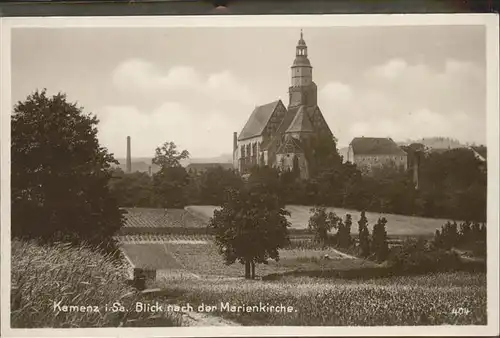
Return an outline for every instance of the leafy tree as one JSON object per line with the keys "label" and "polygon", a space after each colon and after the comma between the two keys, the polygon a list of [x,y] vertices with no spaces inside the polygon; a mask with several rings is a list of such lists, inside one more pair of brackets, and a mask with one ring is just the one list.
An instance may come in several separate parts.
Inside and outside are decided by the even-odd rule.
{"label": "leafy tree", "polygon": [[178,166],[172,167],[165,167],[153,175],[153,196],[154,202],[157,207],[168,208],[183,208],[187,203],[187,199],[186,188],[189,183],[189,176],[184,167]]}
{"label": "leafy tree", "polygon": [[255,278],[255,263],[267,264],[268,259],[280,259],[278,250],[289,243],[288,232],[289,222],[286,216],[290,215],[284,208],[280,198],[268,185],[265,180],[258,180],[254,176],[254,179],[238,190],[234,189],[228,189],[221,209],[214,212],[214,216],[210,219],[209,226],[215,233],[215,241],[227,264],[232,264],[237,261],[245,265],[245,278]]}
{"label": "leafy tree", "polygon": [[111,194],[108,185],[111,178],[111,164],[118,164],[105,148],[100,146],[97,137],[97,125],[99,121],[94,115],[84,112],[83,108],[67,101],[65,94],[59,93],[50,97],[44,89],[28,96],[26,100],[15,105],[12,120],[11,166],[12,202],[12,233],[13,237],[36,238],[46,241],[60,240],[75,243],[82,241],[113,249],[112,235],[123,225],[123,215]]}
{"label": "leafy tree", "polygon": [[113,170],[113,174],[116,179],[112,179],[110,182],[110,189],[116,199],[121,207],[153,207],[153,193],[152,178],[146,173],[141,172],[125,173],[119,168]]}
{"label": "leafy tree", "polygon": [[198,178],[200,182],[199,189],[200,187],[200,198],[202,203],[212,205],[220,205],[223,203],[225,195],[225,191],[230,188],[238,189],[242,186],[243,182],[240,176],[239,176],[232,170],[228,170],[221,167],[217,167],[215,168],[210,168],[207,170]]}
{"label": "leafy tree", "polygon": [[351,232],[352,221],[352,217],[350,214],[346,214],[345,218],[345,222],[339,223],[338,227],[337,238],[337,243],[340,248],[349,248],[352,243]]}
{"label": "leafy tree", "polygon": [[370,256],[370,236],[368,226],[368,221],[365,214],[365,211],[362,211],[361,214],[360,218],[358,222],[359,243],[360,253],[362,257],[366,258]]}
{"label": "leafy tree", "polygon": [[179,167],[181,166],[180,160],[188,159],[190,155],[187,150],[178,151],[177,146],[174,142],[166,142],[160,146],[155,149],[155,155],[152,161],[152,163],[160,166],[160,168]]}
{"label": "leafy tree", "polygon": [[304,144],[306,159],[310,166],[310,176],[314,178],[315,177],[325,170],[328,170],[340,166],[342,162],[342,159],[337,149],[336,140],[330,133],[320,133],[317,137],[311,138],[308,142]]}
{"label": "leafy tree", "polygon": [[328,232],[333,229],[337,229],[338,225],[341,220],[334,212],[327,212],[325,207],[320,206],[318,207],[314,207],[310,209],[311,215],[308,224],[309,229],[314,232],[315,238],[316,241],[322,243],[322,245],[325,245],[328,239]]}
{"label": "leafy tree", "polygon": [[378,219],[377,223],[374,226],[372,236],[372,251],[377,261],[383,261],[386,259],[389,252],[387,237],[386,226],[387,220],[383,217]]}

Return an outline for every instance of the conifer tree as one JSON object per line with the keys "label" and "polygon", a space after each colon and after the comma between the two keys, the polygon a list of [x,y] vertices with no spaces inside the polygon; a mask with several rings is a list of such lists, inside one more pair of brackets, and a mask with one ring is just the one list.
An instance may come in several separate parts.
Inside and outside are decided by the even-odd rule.
{"label": "conifer tree", "polygon": [[370,240],[369,235],[370,237],[368,226],[368,221],[365,214],[365,211],[361,211],[361,216],[358,222],[359,228],[358,227],[359,239],[359,243],[360,253],[362,257],[367,258],[370,254]]}
{"label": "conifer tree", "polygon": [[352,221],[352,217],[350,214],[346,214],[345,219],[345,221],[339,223],[339,227],[337,235],[337,243],[340,248],[348,248],[351,244],[352,241],[350,231],[351,231]]}
{"label": "conifer tree", "polygon": [[386,259],[389,251],[388,249],[388,245],[386,227],[387,220],[383,217],[378,219],[378,220],[374,227],[372,235],[372,251],[376,258],[376,260],[380,262]]}

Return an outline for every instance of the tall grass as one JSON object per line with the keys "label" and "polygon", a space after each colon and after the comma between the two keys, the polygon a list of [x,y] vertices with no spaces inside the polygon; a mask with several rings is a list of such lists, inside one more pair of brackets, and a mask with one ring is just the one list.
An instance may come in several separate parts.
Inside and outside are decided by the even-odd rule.
{"label": "tall grass", "polygon": [[[306,277],[292,277],[270,282],[241,280],[233,281],[220,281],[216,283],[207,283],[203,281],[192,281],[165,285],[171,297],[175,294],[180,299],[190,302],[193,306],[201,304],[217,306],[216,314],[244,325],[342,326],[441,325],[483,325],[487,324],[486,299],[486,274],[450,273],[440,273],[421,276],[411,276],[369,279],[367,280],[334,278],[329,280]],[[259,305],[259,302],[293,307],[293,312],[236,312],[226,311],[220,306],[221,302],[237,306],[248,306]],[[470,311],[467,315],[454,315],[454,309],[464,308]]]}
{"label": "tall grass", "polygon": [[[48,327],[53,328],[140,326],[180,326],[180,318],[169,313],[163,314],[161,318],[152,317],[150,313],[135,313],[134,303],[141,300],[143,296],[126,283],[126,266],[109,255],[104,255],[85,245],[74,247],[66,244],[40,245],[35,242],[28,242],[13,240],[12,245],[11,286],[11,327],[20,328]],[[88,311],[69,312],[61,311],[55,304],[83,307]],[[117,301],[126,311],[112,311],[112,307]],[[96,306],[100,312],[94,312]]]}

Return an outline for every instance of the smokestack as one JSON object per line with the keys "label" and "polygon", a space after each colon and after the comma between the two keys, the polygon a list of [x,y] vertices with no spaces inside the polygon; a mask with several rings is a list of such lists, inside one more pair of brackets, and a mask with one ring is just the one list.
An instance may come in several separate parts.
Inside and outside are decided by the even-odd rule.
{"label": "smokestack", "polygon": [[126,167],[126,171],[127,173],[131,173],[131,140],[130,136],[127,136],[127,150]]}
{"label": "smokestack", "polygon": [[237,132],[233,132],[233,154],[234,152],[237,148]]}
{"label": "smokestack", "polygon": [[149,166],[148,170],[149,176],[152,176],[152,166]]}

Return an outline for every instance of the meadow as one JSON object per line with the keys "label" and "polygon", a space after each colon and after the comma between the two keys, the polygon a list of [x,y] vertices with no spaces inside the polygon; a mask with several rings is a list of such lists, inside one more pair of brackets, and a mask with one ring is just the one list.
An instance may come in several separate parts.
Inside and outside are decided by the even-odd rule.
{"label": "meadow", "polygon": [[[127,236],[128,240],[120,245],[128,258],[133,262],[136,267],[149,268],[155,268],[166,278],[171,271],[172,278],[176,279],[181,271],[187,275],[191,274],[201,278],[243,278],[244,272],[243,265],[237,262],[231,265],[226,265],[215,244],[211,239],[200,240],[195,237],[188,241],[186,236],[171,235],[162,237],[164,241],[155,241],[147,242],[147,236],[142,236],[142,241],[137,244],[133,241],[134,236]],[[288,249],[279,250],[280,256],[279,261],[269,260],[267,264],[257,264],[255,273],[261,278],[271,274],[284,273],[295,271],[311,271],[368,267],[376,267],[376,263],[355,258],[345,258],[345,255],[333,249],[308,249],[298,248]]]}
{"label": "meadow", "polygon": [[[486,325],[486,274],[470,274],[461,272],[432,274],[422,276],[381,278],[364,280],[335,278],[325,279],[306,277],[286,277],[277,281],[220,280],[215,283],[208,283],[202,280],[185,282],[158,282],[158,286],[164,288],[163,296],[171,301],[188,302],[194,305],[204,304],[217,306],[215,314],[244,325],[282,325],[341,326],[440,325],[445,324],[472,325]],[[231,312],[221,307],[221,302],[236,306],[253,306],[262,303],[279,306],[293,307],[293,312]]]}
{"label": "meadow", "polygon": [[[429,218],[391,214],[378,213],[370,212],[366,212],[366,216],[368,220],[368,225],[371,232],[374,225],[377,221],[379,217],[385,217],[387,221],[386,229],[389,236],[433,236],[436,230],[446,223],[446,220],[442,219]],[[310,206],[288,205],[285,208],[292,214],[289,218],[291,225],[291,229],[306,229],[308,226],[308,221],[310,217]],[[215,206],[187,206],[186,209],[194,216],[198,217],[206,223],[209,219],[213,215],[213,211],[218,207]],[[350,210],[342,208],[337,208],[331,207],[326,210],[335,212],[339,216],[343,218],[349,213],[353,219],[353,225],[350,233],[357,234],[358,230],[357,223],[360,217],[360,212],[355,210]]]}

